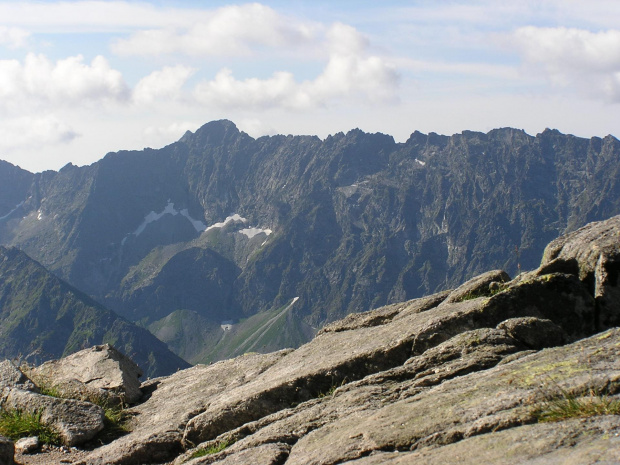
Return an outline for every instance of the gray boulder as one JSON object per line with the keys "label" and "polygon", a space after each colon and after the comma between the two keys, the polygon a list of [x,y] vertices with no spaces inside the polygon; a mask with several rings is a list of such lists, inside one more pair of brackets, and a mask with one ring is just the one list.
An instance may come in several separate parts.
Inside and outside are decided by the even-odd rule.
{"label": "gray boulder", "polygon": [[460,302],[478,297],[489,296],[502,289],[504,283],[510,281],[510,277],[505,271],[499,270],[493,270],[477,276],[466,282],[451,292],[445,300],[446,303]]}
{"label": "gray boulder", "polygon": [[14,465],[14,455],[15,451],[13,442],[7,438],[0,436],[0,465]]}
{"label": "gray boulder", "polygon": [[142,393],[139,379],[142,375],[140,368],[128,358],[109,344],[96,346],[77,352],[60,360],[50,361],[31,369],[28,374],[38,385],[44,384],[49,386],[62,384],[61,380],[77,380],[90,388],[101,389],[122,397],[126,403],[134,403],[140,400]]}
{"label": "gray boulder", "polygon": [[21,389],[31,391],[36,391],[37,389],[33,382],[10,360],[5,360],[0,362],[0,390],[6,387],[20,388]]}
{"label": "gray boulder", "polygon": [[34,436],[32,437],[28,437],[19,439],[15,443],[15,452],[19,454],[31,454],[37,451],[40,447],[39,437]]}
{"label": "gray boulder", "polygon": [[599,329],[607,328],[620,325],[620,284],[618,280],[620,273],[620,216],[616,216],[604,221],[591,223],[571,233],[554,240],[546,247],[538,274],[544,274],[555,271],[568,272],[578,275],[581,281],[585,283],[596,300],[597,310],[599,317],[597,322]]}
{"label": "gray boulder", "polygon": [[562,423],[561,427],[554,423],[525,425],[472,437],[438,448],[425,448],[411,452],[377,452],[365,458],[344,462],[353,465],[442,465],[453,462],[456,456],[460,465],[498,464],[507,465],[555,465],[559,464],[572,465],[620,464],[620,418],[616,416],[604,416],[595,418],[571,420]]}
{"label": "gray boulder", "polygon": [[64,444],[72,446],[81,444],[95,437],[104,427],[104,412],[100,407],[87,402],[68,399],[61,399],[13,388],[4,388],[0,402],[0,407],[7,411],[18,411],[33,414],[40,414],[42,423],[49,426],[59,433]]}
{"label": "gray boulder", "polygon": [[558,346],[568,342],[568,336],[564,330],[550,320],[531,317],[524,317],[520,318],[512,318],[504,321],[497,326],[498,329],[504,329],[510,336],[526,345],[528,348],[536,350]]}
{"label": "gray boulder", "polygon": [[46,386],[53,392],[55,396],[63,398],[81,400],[97,404],[101,406],[114,407],[122,406],[125,401],[124,395],[118,394],[118,391],[113,391],[92,386],[72,378],[63,378],[56,380],[49,380],[50,384]]}

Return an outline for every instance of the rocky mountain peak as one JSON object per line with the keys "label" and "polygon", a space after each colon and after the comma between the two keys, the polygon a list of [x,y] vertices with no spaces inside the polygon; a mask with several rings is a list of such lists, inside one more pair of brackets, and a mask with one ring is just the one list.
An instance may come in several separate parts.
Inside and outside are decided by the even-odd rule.
{"label": "rocky mountain peak", "polygon": [[[203,147],[227,145],[231,143],[238,138],[242,134],[248,137],[247,134],[241,132],[234,123],[228,120],[219,120],[207,123],[196,130],[191,139],[192,140],[192,144]],[[187,142],[188,138],[184,136],[183,140]]]}

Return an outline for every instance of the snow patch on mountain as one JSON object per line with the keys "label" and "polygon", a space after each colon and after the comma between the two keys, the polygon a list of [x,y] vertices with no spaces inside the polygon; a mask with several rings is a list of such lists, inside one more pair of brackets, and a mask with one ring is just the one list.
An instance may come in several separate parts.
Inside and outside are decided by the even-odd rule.
{"label": "snow patch on mountain", "polygon": [[129,235],[139,236],[146,228],[150,224],[159,220],[166,215],[170,215],[175,216],[179,214],[189,220],[198,233],[200,233],[208,229],[206,225],[202,221],[194,219],[189,213],[188,209],[176,210],[172,201],[168,198],[168,202],[164,209],[159,213],[152,211],[145,216],[143,221],[136,230],[129,234],[122,240],[121,245],[124,245]]}
{"label": "snow patch on mountain", "polygon": [[254,237],[259,234],[263,233],[267,235],[268,236],[273,233],[271,229],[265,229],[250,227],[252,228],[246,228],[239,231],[240,233],[245,235],[250,239]]}
{"label": "snow patch on mountain", "polygon": [[244,218],[237,214],[233,214],[233,215],[227,217],[223,222],[215,223],[216,224],[210,226],[205,229],[205,232],[216,228],[222,228],[228,224],[235,221],[240,221],[246,223],[249,221],[245,218]]}

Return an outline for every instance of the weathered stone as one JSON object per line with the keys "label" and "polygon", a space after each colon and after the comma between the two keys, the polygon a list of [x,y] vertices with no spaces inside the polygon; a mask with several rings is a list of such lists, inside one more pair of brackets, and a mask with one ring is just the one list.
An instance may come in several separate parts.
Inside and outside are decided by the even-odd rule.
{"label": "weathered stone", "polygon": [[40,414],[42,423],[49,426],[58,432],[65,444],[71,446],[81,444],[93,438],[104,426],[104,412],[100,407],[90,403],[74,400],[56,398],[14,388],[5,388],[2,392],[0,407],[8,411],[19,411],[31,414]]}
{"label": "weathered stone", "polygon": [[[481,298],[455,303],[444,303],[420,313],[411,312],[401,318],[394,317],[391,322],[379,326],[363,327],[351,332],[326,332],[319,335],[311,342],[291,353],[254,381],[213,399],[208,409],[190,421],[186,429],[185,439],[193,443],[211,439],[227,430],[269,414],[323,392],[346,379],[350,381],[403,364],[412,355],[417,355],[463,332],[480,328],[492,328],[507,318],[524,316],[553,317],[570,328],[573,334],[580,334],[593,318],[594,308],[593,299],[574,276],[550,275],[525,282],[489,298]],[[412,307],[417,307],[417,301],[412,301]],[[401,311],[406,313],[406,305]]]}
{"label": "weathered stone", "polygon": [[291,351],[287,350],[269,354],[254,354],[242,356],[232,360],[224,361],[211,365],[199,365],[176,373],[168,377],[153,380],[144,389],[152,392],[147,401],[127,411],[135,415],[130,434],[96,450],[80,463],[91,465],[149,463],[161,463],[172,459],[183,451],[182,440],[186,425],[194,417],[207,409],[214,398],[225,395],[237,387],[251,381]]}
{"label": "weathered stone", "polygon": [[[410,359],[405,365],[369,376],[359,381],[346,384],[319,398],[304,403],[292,409],[287,409],[242,426],[202,445],[207,447],[223,442],[234,443],[226,450],[230,453],[241,450],[256,448],[262,444],[281,443],[294,444],[307,434],[325,425],[370,409],[379,409],[390,403],[400,399],[414,396],[426,388],[455,377],[494,366],[505,356],[519,350],[519,343],[506,335],[506,331],[494,329],[482,329],[462,334],[431,350],[426,354]],[[175,461],[175,465],[182,465],[188,456],[181,456]]]}
{"label": "weathered stone", "polygon": [[33,382],[12,362],[8,360],[0,361],[0,390],[6,387],[12,387],[32,391],[36,391],[37,389]]}
{"label": "weathered stone", "polygon": [[546,247],[538,274],[542,274],[561,267],[571,267],[577,271],[581,280],[589,287],[591,293],[596,299],[598,315],[597,324],[600,329],[620,325],[620,284],[617,280],[620,276],[620,216],[616,216],[604,221],[591,223],[571,233],[554,240]]}
{"label": "weathered stone", "polygon": [[620,340],[620,329],[604,333],[568,346],[546,350],[485,371],[455,378],[411,397],[388,404],[378,409],[370,408],[345,417],[314,430],[294,444],[286,465],[307,464],[335,464],[357,459],[376,451],[422,449],[456,443],[464,439],[535,422],[534,409],[551,396],[568,392],[576,395],[594,390],[620,391],[620,361],[617,357],[617,345]]}
{"label": "weathered stone", "polygon": [[15,443],[15,452],[21,454],[31,454],[37,451],[40,447],[39,437],[34,436],[32,437],[28,437],[19,439]]}
{"label": "weathered stone", "polygon": [[368,327],[377,326],[389,323],[395,318],[403,318],[410,314],[423,312],[435,307],[440,303],[445,300],[451,291],[445,291],[412,301],[394,304],[382,307],[378,309],[360,313],[356,313],[350,314],[341,320],[330,324],[321,329],[317,335],[328,332],[348,331]]}
{"label": "weathered stone", "polygon": [[75,379],[69,378],[65,378],[57,380],[51,380],[51,385],[47,387],[54,391],[57,396],[63,398],[81,400],[111,407],[119,406],[124,403],[124,396],[113,391],[92,386]]}
{"label": "weathered stone", "polygon": [[215,463],[222,465],[245,465],[249,464],[272,465],[280,465],[284,463],[291,447],[287,444],[277,443],[272,444],[265,444],[249,449],[242,450],[236,453],[232,453],[225,451],[215,455],[198,458],[185,463],[189,465],[203,465]]}
{"label": "weathered stone", "polygon": [[50,361],[32,369],[28,374],[37,384],[51,385],[67,379],[75,379],[90,387],[107,390],[124,398],[125,402],[132,403],[139,401],[142,395],[139,378],[142,374],[140,368],[127,357],[108,344],[104,344],[80,351],[62,359],[54,361]]}
{"label": "weathered stone", "polygon": [[6,437],[0,436],[0,465],[14,465],[14,443]]}
{"label": "weathered stone", "polygon": [[503,329],[507,331],[509,335],[521,342],[531,349],[540,349],[558,346],[568,342],[568,337],[563,329],[550,320],[531,317],[524,317],[522,318],[512,318],[504,321],[498,325],[498,329]]}
{"label": "weathered stone", "polygon": [[501,287],[501,284],[510,281],[510,277],[505,271],[499,270],[494,270],[482,274],[473,278],[452,291],[445,300],[446,303],[452,303],[483,296],[490,296],[492,291],[491,291],[490,287]]}
{"label": "weathered stone", "polygon": [[525,464],[548,465],[564,464],[568,465],[603,464],[613,464],[620,463],[620,416],[604,416],[585,419],[579,419],[563,422],[560,426],[556,423],[525,425],[505,430],[468,438],[455,443],[436,448],[425,448],[419,451],[409,452],[381,452],[361,459],[344,462],[353,465],[441,465],[454,462],[457,457],[460,465],[498,464],[507,465],[518,465]]}

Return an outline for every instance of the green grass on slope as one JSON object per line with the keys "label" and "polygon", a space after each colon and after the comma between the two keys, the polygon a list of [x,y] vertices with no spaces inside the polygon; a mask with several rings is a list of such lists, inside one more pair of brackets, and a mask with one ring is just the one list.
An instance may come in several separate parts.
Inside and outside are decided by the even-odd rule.
{"label": "green grass on slope", "polygon": [[207,346],[201,356],[197,358],[196,363],[207,363],[237,356],[250,352],[256,352],[265,353],[277,350],[284,347],[297,347],[311,339],[313,332],[310,327],[293,316],[294,304],[289,308],[292,301],[283,306],[269,311],[256,314],[234,325],[232,329],[228,331],[219,330],[219,338],[207,341]]}

